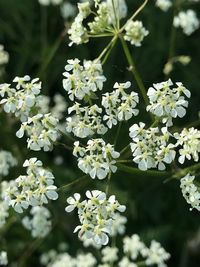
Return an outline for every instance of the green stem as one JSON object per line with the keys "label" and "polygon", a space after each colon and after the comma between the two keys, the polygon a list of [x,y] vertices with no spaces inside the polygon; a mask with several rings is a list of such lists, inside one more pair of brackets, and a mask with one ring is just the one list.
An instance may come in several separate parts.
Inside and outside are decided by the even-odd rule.
{"label": "green stem", "polygon": [[120,38],[124,53],[126,57],[127,61],[129,64],[129,71],[131,71],[136,81],[141,93],[145,103],[147,106],[149,103],[148,98],[146,92],[146,90],[140,75],[133,60],[133,59],[127,44],[122,35],[120,35]]}
{"label": "green stem", "polygon": [[109,191],[110,184],[111,180],[111,176],[112,174],[113,173],[109,172],[107,184],[106,189],[106,195],[108,195]]}
{"label": "green stem", "polygon": [[88,179],[88,175],[85,175],[81,177],[68,184],[65,185],[57,189],[57,191],[64,191],[77,183],[78,183],[86,179],[87,177]]}
{"label": "green stem", "polygon": [[130,147],[130,144],[129,144],[120,151],[120,155],[124,154]]}
{"label": "green stem", "polygon": [[172,179],[180,179],[189,173],[194,174],[196,174],[194,173],[198,170],[200,170],[200,163],[196,163],[198,164],[195,164],[189,167],[187,167],[183,169],[182,169],[176,173],[172,176]]}
{"label": "green stem", "polygon": [[105,57],[104,56],[110,48],[110,46],[111,48],[114,42],[115,44],[115,42],[118,37],[119,36],[115,35],[108,44],[103,50],[97,59],[97,61],[99,61],[103,58],[101,57]]}
{"label": "green stem", "polygon": [[124,172],[137,175],[137,176],[158,177],[168,177],[172,174],[170,172],[162,171],[149,170],[145,171],[140,170],[137,168],[129,167],[123,164],[117,163],[117,165],[118,169]]}
{"label": "green stem", "polygon": [[102,65],[104,65],[107,60],[109,56],[117,41],[117,37],[113,42],[109,49],[104,57],[104,59],[102,61]]}
{"label": "green stem", "polygon": [[121,120],[118,126],[117,132],[115,137],[114,146],[116,148],[117,141],[119,136],[122,124]]}

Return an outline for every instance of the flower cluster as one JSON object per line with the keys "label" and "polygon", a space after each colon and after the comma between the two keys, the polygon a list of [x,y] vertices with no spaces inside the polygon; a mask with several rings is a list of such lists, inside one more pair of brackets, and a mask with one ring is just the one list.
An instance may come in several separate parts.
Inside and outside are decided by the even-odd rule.
{"label": "flower cluster", "polygon": [[[89,41],[89,37],[92,36],[104,33],[110,34],[115,26],[118,25],[120,19],[126,17],[127,13],[127,8],[125,0],[109,0],[103,1],[95,0],[95,11],[92,11],[90,5],[89,1],[85,1],[84,3],[78,3],[78,10],[79,10],[78,14],[75,18],[68,32],[69,34],[69,38],[71,41],[70,46],[74,44],[78,45]],[[87,19],[90,14],[94,15],[92,21],[86,22],[86,17]]]}
{"label": "flower cluster", "polygon": [[78,167],[85,173],[90,175],[93,179],[97,177],[99,179],[103,179],[111,172],[115,173],[117,169],[116,165],[115,167],[116,159],[120,156],[119,152],[115,152],[113,145],[109,144],[106,144],[103,139],[92,139],[87,142],[87,146],[85,147],[80,146],[79,140],[75,142],[74,145],[73,155],[77,157],[78,159]]}
{"label": "flower cluster", "polygon": [[17,161],[10,152],[2,150],[0,152],[0,176],[7,176],[9,172],[9,170],[10,168],[15,166],[17,165]]}
{"label": "flower cluster", "polygon": [[67,263],[67,267],[95,267],[97,262],[94,256],[90,253],[79,253],[76,257],[72,257],[69,253],[65,252],[61,253],[58,254],[55,250],[50,250],[50,251],[42,255],[41,260],[41,264],[47,267],[61,267],[66,266],[66,262]]}
{"label": "flower cluster", "polygon": [[8,204],[14,208],[16,212],[21,213],[23,212],[23,209],[27,209],[30,206],[36,206],[46,204],[48,203],[48,199],[55,200],[59,197],[56,191],[57,187],[54,184],[54,178],[53,174],[49,171],[45,170],[42,166],[42,162],[36,158],[32,158],[25,161],[22,167],[27,167],[26,175],[21,175],[15,180],[10,182],[8,186],[4,195],[5,200]]}
{"label": "flower cluster", "polygon": [[64,2],[61,6],[61,15],[65,21],[66,20],[67,20],[74,17],[76,14],[76,6],[69,2]]}
{"label": "flower cluster", "polygon": [[105,120],[108,127],[112,129],[112,126],[117,124],[118,121],[126,121],[132,118],[133,114],[134,116],[138,115],[139,111],[139,110],[135,108],[139,101],[138,94],[132,91],[129,95],[125,91],[125,89],[128,89],[131,85],[130,81],[125,83],[115,83],[113,88],[115,89],[113,92],[104,94],[102,98],[102,105],[105,109],[106,115],[103,116],[103,120]]}
{"label": "flower cluster", "polygon": [[7,113],[14,113],[16,117],[19,117],[22,122],[27,120],[27,119],[30,115],[31,110],[34,105],[35,105],[36,101],[37,95],[39,95],[41,88],[41,83],[38,78],[31,80],[31,78],[27,75],[23,77],[17,77],[12,81],[16,84],[15,88],[11,88],[11,84],[1,84],[0,87],[0,94],[3,99],[0,102],[0,104],[4,104],[4,111]]}
{"label": "flower cluster", "polygon": [[157,0],[156,2],[156,6],[161,9],[161,10],[165,12],[169,10],[169,9],[172,5],[172,1],[170,0]]}
{"label": "flower cluster", "polygon": [[130,42],[131,42],[131,44],[136,46],[137,47],[141,46],[141,42],[143,41],[144,37],[148,35],[149,33],[143,26],[142,22],[140,21],[134,21],[130,20],[126,23],[125,28],[125,32],[124,39]]}
{"label": "flower cluster", "polygon": [[135,267],[138,265],[131,262],[137,260],[138,257],[141,256],[144,258],[145,265],[147,266],[156,265],[159,267],[167,266],[165,264],[165,262],[170,258],[170,254],[165,251],[157,241],[153,240],[152,240],[149,248],[145,246],[145,244],[141,241],[139,235],[135,234],[130,237],[125,237],[123,241],[124,243],[123,250],[125,255],[119,264],[119,267],[124,267],[128,266]]}
{"label": "flower cluster", "polygon": [[188,204],[189,204],[193,207],[189,209],[191,210],[194,209],[198,209],[196,210],[200,211],[200,192],[198,191],[198,187],[194,184],[195,176],[190,176],[192,175],[188,174],[180,180],[180,187],[182,191],[182,193],[184,197]]}
{"label": "flower cluster", "polygon": [[32,218],[30,218],[27,216],[23,218],[22,223],[26,229],[30,230],[31,232],[32,237],[36,238],[37,237],[43,238],[48,235],[51,229],[51,221],[49,220],[51,215],[48,209],[42,206],[35,206],[34,208],[33,206],[30,212],[32,216]]}
{"label": "flower cluster", "polygon": [[112,232],[112,227],[115,217],[116,212],[125,212],[125,206],[119,204],[114,195],[111,196],[107,199],[106,193],[96,190],[90,191],[86,191],[86,195],[88,199],[81,202],[80,201],[81,196],[78,193],[74,194],[74,197],[69,197],[66,201],[70,204],[64,209],[68,212],[72,212],[76,207],[78,210],[78,214],[81,225],[77,226],[74,231],[75,232],[79,231],[79,237],[84,237],[88,239],[92,239],[98,245],[106,245],[109,240],[108,234],[109,236]]}
{"label": "flower cluster", "polygon": [[167,124],[165,125],[169,126],[173,126],[172,119],[173,118],[180,117],[180,118],[184,117],[186,113],[186,109],[188,105],[188,101],[186,101],[185,96],[189,98],[190,98],[191,95],[189,90],[185,88],[181,82],[177,82],[175,88],[173,85],[172,81],[169,79],[168,81],[155,84],[151,87],[148,89],[147,96],[148,94],[150,104],[147,107],[147,111],[151,112],[155,115],[162,118],[162,122]]}
{"label": "flower cluster", "polygon": [[9,57],[8,53],[4,50],[4,46],[0,44],[0,75],[1,73],[2,69],[1,71],[2,66],[8,63]]}
{"label": "flower cluster", "polygon": [[5,225],[6,221],[7,217],[8,219],[9,213],[9,208],[8,204],[1,200],[0,201],[0,229]]}
{"label": "flower cluster", "polygon": [[186,157],[190,161],[192,157],[197,163],[199,161],[200,145],[200,131],[192,127],[192,128],[187,129],[185,128],[179,133],[175,133],[174,136],[177,140],[176,146],[178,147],[181,146],[180,150],[179,148],[179,153],[180,155],[178,160],[182,165],[184,162]]}
{"label": "flower cluster", "polygon": [[74,101],[75,98],[79,100],[86,98],[91,96],[91,94],[99,90],[102,90],[103,86],[103,84],[106,80],[107,79],[103,76],[103,72],[101,63],[97,61],[86,61],[86,59],[83,63],[83,66],[81,65],[79,60],[77,59],[73,59],[75,60],[69,60],[67,61],[68,63],[65,67],[66,72],[63,73],[64,77],[66,77],[63,81],[63,85],[64,89],[68,92],[70,100]]}
{"label": "flower cluster", "polygon": [[52,109],[52,111],[57,117],[55,117],[49,113],[45,114],[45,112],[49,110],[48,103],[49,105],[49,98],[42,95],[39,95],[41,90],[41,83],[38,78],[32,80],[27,74],[26,76],[22,77],[17,77],[12,81],[16,84],[15,88],[11,88],[9,84],[0,84],[0,94],[3,99],[0,102],[0,103],[4,105],[4,111],[8,113],[14,113],[16,117],[19,117],[22,123],[20,128],[16,134],[19,138],[23,137],[25,132],[26,132],[29,137],[27,141],[28,145],[28,148],[38,151],[42,148],[46,151],[51,150],[54,142],[58,139],[59,135],[58,124],[58,118],[62,118],[63,109],[67,107],[61,96],[59,99],[55,98],[55,105]]}
{"label": "flower cluster", "polygon": [[53,145],[54,142],[58,139],[59,135],[58,128],[57,129],[58,124],[58,120],[55,118],[50,114],[38,114],[28,119],[26,122],[22,123],[20,128],[17,132],[16,135],[18,138],[22,138],[24,136],[25,132],[29,137],[27,140],[27,147],[31,149],[31,150],[38,151],[42,149],[44,149],[44,151],[48,151],[52,149]]}
{"label": "flower cluster", "polygon": [[142,252],[143,255],[142,256],[146,258],[145,261],[145,262],[147,266],[156,265],[159,267],[163,267],[166,266],[165,261],[166,261],[170,258],[170,254],[166,252],[164,248],[162,247],[161,246],[157,241],[153,240],[152,240],[149,248],[144,249]]}
{"label": "flower cluster", "polygon": [[[79,253],[76,257],[71,257],[69,253],[65,252],[58,254],[55,250],[51,250],[47,253],[43,254],[41,258],[41,263],[47,267],[61,267],[66,265],[66,262],[68,262],[68,267],[108,267],[112,266],[127,267],[138,267],[138,262],[142,262],[143,266],[155,266],[162,267],[166,266],[165,262],[170,258],[170,254],[165,251],[157,241],[152,240],[149,248],[142,242],[137,234],[135,234],[130,237],[126,236],[123,240],[123,251],[119,251],[117,247],[113,246],[113,247],[108,246],[104,247],[101,251],[101,263],[97,264],[96,257],[90,253],[86,254]],[[121,259],[118,254],[123,255]]]}
{"label": "flower cluster", "polygon": [[51,4],[54,5],[58,5],[62,3],[64,1],[62,0],[38,0],[39,4],[44,5],[42,6],[47,6]]}
{"label": "flower cluster", "polygon": [[145,124],[143,123],[138,124],[140,125],[136,124],[130,127],[130,132],[129,134],[132,139],[131,148],[133,155],[133,161],[138,164],[138,169],[145,170],[158,167],[159,170],[165,170],[165,163],[170,164],[174,160],[176,153],[174,149],[175,145],[168,143],[171,135],[166,127],[161,128],[161,130],[157,127],[153,128],[145,129]]}
{"label": "flower cluster", "polygon": [[167,76],[173,71],[174,65],[175,63],[179,63],[183,65],[184,66],[188,65],[190,63],[191,59],[191,57],[189,56],[183,55],[179,55],[181,56],[176,56],[169,59],[167,63],[165,65],[163,71],[163,73]]}
{"label": "flower cluster", "polygon": [[102,135],[106,133],[107,129],[102,122],[102,116],[101,118],[102,108],[99,108],[96,104],[91,106],[82,106],[78,103],[76,102],[72,107],[68,108],[68,113],[71,114],[72,112],[76,114],[72,116],[67,118],[67,122],[66,131],[70,133],[71,131],[76,136],[80,138],[83,138],[96,134],[96,133]]}
{"label": "flower cluster", "polygon": [[177,27],[181,27],[184,33],[189,36],[190,35],[199,28],[200,24],[195,11],[188,9],[190,10],[184,11],[179,12],[177,16],[174,17],[173,25],[177,28]]}
{"label": "flower cluster", "polygon": [[7,252],[5,251],[0,251],[0,265],[2,266],[6,266],[8,263]]}

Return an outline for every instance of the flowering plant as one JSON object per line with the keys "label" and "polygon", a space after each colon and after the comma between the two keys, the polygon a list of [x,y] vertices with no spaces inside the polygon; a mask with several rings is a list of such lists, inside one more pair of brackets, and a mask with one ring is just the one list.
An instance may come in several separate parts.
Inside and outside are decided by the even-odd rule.
{"label": "flowering plant", "polygon": [[[151,184],[155,186],[170,187],[170,181],[177,181],[179,185],[174,196],[174,203],[178,194],[183,193],[181,205],[185,207],[184,198],[190,206],[190,210],[200,210],[200,192],[198,180],[200,168],[199,160],[200,140],[199,120],[186,124],[191,108],[194,92],[193,85],[176,72],[176,63],[181,64],[181,74],[192,59],[186,55],[176,55],[176,34],[185,34],[187,39],[198,31],[200,24],[195,8],[198,1],[183,1],[157,0],[153,4],[146,0],[135,5],[124,0],[105,0],[81,1],[77,3],[77,8],[71,3],[60,0],[39,0],[42,17],[42,49],[44,63],[39,66],[38,78],[34,78],[33,72],[10,78],[4,75],[5,66],[12,58],[0,45],[0,62],[2,82],[0,86],[0,98],[1,115],[5,123],[5,137],[7,132],[14,136],[14,144],[4,143],[0,152],[0,231],[6,235],[11,228],[11,240],[17,228],[29,233],[30,244],[21,257],[11,253],[6,241],[0,242],[0,265],[17,266],[21,267],[34,264],[36,252],[40,253],[40,260],[35,263],[48,267],[106,267],[167,266],[168,259],[173,262],[173,253],[166,241],[172,229],[166,231],[164,238],[152,231],[150,235],[144,234],[136,222],[133,228],[130,221],[140,212],[134,205],[136,197],[141,197],[142,180],[149,191]],[[154,34],[146,18],[152,8],[162,16],[173,10],[170,39],[169,54],[163,65],[159,78],[146,80],[145,72],[141,74],[133,55],[139,53],[140,49],[148,47],[148,39]],[[52,79],[46,76],[48,65],[55,59],[62,43],[64,49],[71,49],[71,56],[65,56],[65,65],[59,71],[60,89],[47,95],[46,82]],[[46,47],[47,39],[47,10],[60,10],[66,27],[49,51]],[[157,199],[160,190],[155,190],[150,200],[147,196],[144,204],[149,206],[155,201],[155,213],[153,206],[148,210],[142,209],[142,215],[161,213],[162,207]],[[88,56],[83,56],[78,52],[79,47],[93,46],[93,40],[100,40],[101,52],[96,49]],[[51,235],[59,244],[58,249],[42,246]],[[111,75],[119,62],[122,75]],[[74,239],[76,244],[74,251],[66,247]],[[134,179],[141,178],[136,184],[128,182],[129,177]],[[115,51],[120,51],[120,58],[111,57]],[[154,239],[158,239],[167,246],[166,250]],[[139,200],[136,206],[142,206]],[[68,48],[65,41],[68,37]],[[141,237],[135,233],[140,231]],[[25,175],[22,167],[26,168]],[[20,244],[17,248],[21,252]],[[66,10],[71,10],[69,15]],[[68,235],[67,239],[62,236]]]}

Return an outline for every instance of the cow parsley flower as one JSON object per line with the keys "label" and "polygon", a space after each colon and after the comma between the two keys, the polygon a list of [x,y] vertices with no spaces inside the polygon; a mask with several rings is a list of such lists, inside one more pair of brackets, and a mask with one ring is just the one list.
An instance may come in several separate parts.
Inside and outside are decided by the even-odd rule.
{"label": "cow parsley flower", "polygon": [[1,228],[5,225],[6,221],[7,217],[8,219],[9,213],[9,206],[4,201],[0,201],[0,228]]}
{"label": "cow parsley flower", "polygon": [[131,44],[136,46],[137,47],[141,46],[141,42],[143,41],[144,37],[148,35],[149,33],[143,26],[142,22],[140,21],[136,21],[128,20],[125,27],[125,32],[124,39],[130,42]]}
{"label": "cow parsley flower", "polygon": [[102,252],[102,262],[107,263],[111,263],[109,264],[113,263],[118,260],[118,249],[116,247],[112,247],[106,246],[106,247],[102,249],[101,254]]}
{"label": "cow parsley flower", "polygon": [[119,267],[137,267],[137,265],[129,260],[129,258],[125,256],[126,257],[123,257],[121,261],[119,263]]}
{"label": "cow parsley flower", "polygon": [[89,2],[84,2],[86,3],[78,3],[78,7],[79,11],[78,15],[76,16],[72,24],[70,29],[68,30],[69,38],[71,41],[69,45],[70,46],[72,46],[74,44],[79,45],[83,43],[87,43],[89,39],[87,31],[87,29],[83,24],[84,18],[85,20],[90,13],[90,6]]}
{"label": "cow parsley flower", "polygon": [[136,234],[135,234],[130,237],[128,237],[128,236],[123,239],[123,250],[125,254],[129,255],[132,260],[136,260],[138,256],[139,256],[141,252],[145,247],[144,243],[140,240],[140,237]]}
{"label": "cow parsley flower", "polygon": [[179,133],[175,133],[174,136],[177,140],[176,146],[179,147],[181,146],[180,150],[179,148],[179,153],[180,155],[178,160],[182,165],[184,162],[186,157],[190,161],[192,157],[195,162],[199,161],[200,145],[200,131],[192,127],[192,128],[187,129],[185,128]]}
{"label": "cow parsley flower", "polygon": [[125,232],[125,225],[127,222],[127,218],[123,216],[119,213],[116,213],[114,217],[114,219],[112,229],[111,236],[117,236],[118,234],[123,235]]}
{"label": "cow parsley flower", "polygon": [[184,33],[189,36],[190,35],[199,28],[200,24],[195,11],[190,9],[186,10],[188,11],[183,11],[179,12],[177,16],[174,17],[174,19],[173,24],[175,28],[181,27]]}
{"label": "cow parsley flower", "polygon": [[177,82],[175,87],[173,83],[170,79],[168,81],[155,84],[153,84],[153,87],[148,88],[147,96],[148,94],[150,104],[147,107],[147,111],[151,112],[155,115],[162,118],[162,122],[167,124],[165,125],[167,126],[171,126],[173,125],[172,120],[173,118],[180,117],[180,118],[184,117],[186,113],[186,109],[188,105],[188,101],[186,101],[185,96],[190,99],[191,94],[189,90],[185,88],[181,82]]}
{"label": "cow parsley flower", "polygon": [[80,199],[80,195],[76,193],[74,196],[67,199],[68,205],[65,210],[68,212],[70,212],[76,208],[78,209],[78,213],[79,219],[81,224],[75,228],[74,232],[79,232],[79,237],[82,238],[92,239],[97,245],[105,245],[108,243],[109,239],[108,235],[111,235],[112,227],[113,223],[115,219],[115,212],[125,212],[125,206],[119,204],[114,195],[111,196],[107,199],[106,193],[96,190],[90,191],[86,192],[87,199],[81,202]]}
{"label": "cow parsley flower", "polygon": [[9,173],[10,168],[11,168],[17,165],[17,161],[15,157],[13,157],[13,156],[10,152],[2,150],[0,152],[0,176],[7,176]]}
{"label": "cow parsley flower", "polygon": [[67,118],[67,124],[66,131],[70,133],[71,131],[76,136],[80,138],[84,138],[96,134],[104,135],[107,131],[107,129],[102,122],[102,118],[101,116],[102,112],[102,108],[100,108],[96,105],[80,107],[82,106],[80,104],[76,102],[73,106],[68,109],[68,114],[75,113],[73,116]]}
{"label": "cow parsley flower", "polygon": [[7,252],[5,251],[0,251],[0,265],[5,266],[8,264]]}
{"label": "cow parsley flower", "polygon": [[169,9],[172,5],[172,1],[170,0],[157,0],[156,2],[156,6],[161,9],[161,10],[165,12],[169,10]]}
{"label": "cow parsley flower", "polygon": [[9,59],[9,54],[4,50],[4,46],[0,44],[0,75],[2,74],[2,70],[4,69],[2,69],[4,65],[8,63]]}
{"label": "cow parsley flower", "polygon": [[6,220],[9,216],[9,208],[8,204],[4,201],[4,193],[7,186],[7,182],[5,181],[6,182],[1,182],[0,187],[0,229],[5,225],[6,221]]}
{"label": "cow parsley flower", "polygon": [[109,22],[113,24],[116,24],[116,16],[118,21],[119,20],[126,17],[127,15],[127,6],[125,0],[107,0],[107,4],[109,12],[110,17]]}
{"label": "cow parsley flower", "polygon": [[106,80],[105,76],[103,76],[103,72],[101,63],[95,60],[93,61],[86,61],[86,59],[83,63],[83,67],[81,64],[80,66],[80,62],[77,58],[73,60],[69,60],[67,61],[68,63],[65,67],[66,72],[63,73],[65,79],[63,79],[63,85],[64,89],[68,92],[70,100],[74,101],[75,98],[79,100],[81,100],[85,98],[86,97],[90,97],[92,93],[93,93],[99,90],[102,90],[103,86],[103,84]]}
{"label": "cow parsley flower", "polygon": [[38,0],[39,4],[45,6],[47,6],[51,4],[54,5],[58,5],[62,3],[64,1],[62,0]]}
{"label": "cow parsley flower", "polygon": [[150,248],[146,248],[142,250],[142,256],[146,258],[145,262],[147,266],[155,265],[155,263],[158,267],[162,267],[166,266],[165,261],[166,261],[170,258],[170,254],[166,252],[164,248],[162,247],[161,247],[160,243],[154,240],[152,240],[151,243]]}
{"label": "cow parsley flower", "polygon": [[190,210],[194,209],[198,209],[196,210],[200,211],[200,193],[197,186],[196,186],[194,182],[195,178],[195,176],[193,176],[188,173],[185,177],[184,177],[179,181],[181,182],[180,187],[182,191],[183,196],[187,202],[189,204],[193,207],[190,208]]}
{"label": "cow parsley flower", "polygon": [[39,95],[41,88],[41,83],[38,78],[31,80],[31,78],[27,75],[23,77],[15,77],[15,78],[12,83],[16,84],[13,89],[10,84],[1,84],[0,87],[0,94],[3,99],[0,102],[0,104],[4,104],[4,111],[7,113],[11,113],[15,114],[16,117],[19,117],[22,122],[26,121],[37,102],[37,96]]}
{"label": "cow parsley flower", "polygon": [[129,128],[130,133],[129,134],[133,142],[130,144],[133,155],[133,161],[138,164],[138,169],[145,170],[158,167],[159,170],[165,170],[165,163],[170,164],[174,159],[176,154],[175,150],[175,146],[171,143],[169,143],[169,138],[170,140],[171,135],[166,127],[161,128],[161,130],[157,127],[153,128],[145,129],[145,124],[143,123],[135,124]]}
{"label": "cow parsley flower", "polygon": [[55,118],[49,113],[49,114],[42,115],[44,114],[38,114],[28,119],[26,122],[22,123],[20,128],[15,135],[19,138],[23,138],[25,131],[28,137],[27,142],[27,147],[31,149],[31,150],[38,151],[42,149],[46,151],[52,150],[53,146],[53,145],[59,137],[58,120],[59,119]]}
{"label": "cow parsley flower", "polygon": [[32,158],[25,161],[23,166],[27,168],[26,175],[20,175],[15,181],[10,181],[4,194],[4,198],[7,203],[14,208],[16,212],[21,213],[23,212],[23,209],[27,209],[30,206],[37,206],[49,203],[48,202],[48,199],[55,200],[59,197],[56,191],[57,187],[54,184],[54,178],[53,174],[42,167],[42,162],[37,160],[37,158]]}
{"label": "cow parsley flower", "polygon": [[85,147],[81,147],[79,141],[74,142],[74,146],[73,155],[77,157],[78,159],[78,167],[85,173],[90,175],[92,179],[96,178],[97,177],[99,179],[103,179],[111,172],[115,173],[117,169],[118,168],[114,165],[116,164],[116,159],[120,156],[119,152],[115,152],[113,145],[109,144],[106,144],[103,139],[92,139],[87,142],[87,146]]}
{"label": "cow parsley flower", "polygon": [[132,91],[129,95],[125,92],[126,88],[127,90],[131,85],[130,81],[125,83],[115,83],[114,87],[112,88],[116,89],[113,92],[104,94],[102,98],[102,105],[105,109],[106,115],[103,116],[103,120],[105,120],[109,128],[112,128],[112,126],[117,124],[118,121],[126,121],[130,119],[134,116],[138,115],[139,111],[139,110],[135,108],[139,101],[138,94]]}
{"label": "cow parsley flower", "polygon": [[30,218],[27,216],[23,218],[22,223],[26,229],[30,230],[31,232],[32,237],[36,238],[37,237],[43,238],[46,236],[47,236],[51,229],[51,221],[49,220],[51,215],[48,209],[42,206],[35,206],[34,208],[33,206],[30,212],[32,216],[32,218]]}
{"label": "cow parsley flower", "polygon": [[72,18],[74,17],[76,13],[76,9],[75,5],[71,4],[73,3],[68,2],[64,2],[61,6],[61,14],[64,20],[69,20],[67,19]]}

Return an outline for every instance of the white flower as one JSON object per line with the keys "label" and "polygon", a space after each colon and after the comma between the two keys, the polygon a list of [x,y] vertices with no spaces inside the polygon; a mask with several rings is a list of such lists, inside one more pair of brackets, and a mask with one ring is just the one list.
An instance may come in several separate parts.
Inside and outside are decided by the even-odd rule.
{"label": "white flower", "polygon": [[5,176],[7,176],[9,173],[9,169],[17,165],[17,161],[10,152],[2,150],[0,152],[0,175]]}
{"label": "white flower", "polygon": [[169,9],[172,5],[172,1],[170,0],[157,0],[156,2],[156,6],[160,8],[161,10],[165,12],[169,10]]}
{"label": "white flower", "polygon": [[193,207],[189,209],[191,210],[195,208],[199,211],[200,211],[200,192],[199,192],[197,187],[194,183],[195,176],[191,176],[189,173],[184,177],[182,178],[180,182],[181,182],[180,186],[182,191],[182,193],[184,197],[188,204],[189,204]]}
{"label": "white flower", "polygon": [[125,32],[124,39],[131,42],[131,44],[136,46],[137,47],[141,46],[141,42],[143,41],[144,37],[148,35],[149,33],[143,26],[142,22],[140,21],[136,21],[128,20],[125,27]]}
{"label": "white flower", "polygon": [[180,27],[182,28],[184,33],[189,36],[190,35],[199,28],[200,24],[195,11],[189,9],[186,11],[180,11],[177,16],[174,17],[174,19],[173,24],[175,28]]}
{"label": "white flower", "polygon": [[153,128],[145,129],[145,123],[140,123],[139,125],[135,124],[129,128],[130,133],[129,134],[133,142],[130,144],[133,155],[133,161],[138,164],[138,168],[145,171],[145,170],[158,167],[159,170],[165,170],[165,163],[170,164],[174,159],[176,154],[175,149],[175,145],[169,143],[169,140],[172,135],[168,131],[167,126],[160,129],[157,127]]}
{"label": "white flower", "polygon": [[30,212],[32,216],[32,218],[26,217],[23,218],[22,223],[26,229],[30,230],[32,235],[34,238],[37,237],[43,238],[46,236],[47,236],[51,229],[51,222],[49,219],[51,214],[47,208],[40,206],[35,206],[34,208],[33,206]]}
{"label": "white flower", "polygon": [[134,116],[138,115],[139,110],[135,108],[139,101],[138,94],[132,91],[129,95],[125,91],[125,89],[128,89],[131,85],[130,81],[125,83],[115,83],[113,88],[115,89],[113,92],[104,94],[102,98],[102,105],[105,109],[106,115],[103,116],[103,120],[105,120],[109,128],[112,128],[112,126],[117,124],[119,120],[120,121],[126,121],[130,119]]}
{"label": "white flower", "polygon": [[67,118],[67,124],[66,131],[70,133],[71,132],[73,132],[75,136],[80,137],[78,138],[83,138],[94,135],[94,133],[104,135],[107,131],[107,129],[102,122],[101,114],[103,110],[96,105],[88,106],[81,107],[80,104],[76,103],[73,106],[68,109],[68,113],[70,114],[75,112],[76,113],[72,116]]}
{"label": "white flower", "polygon": [[1,70],[2,66],[8,63],[9,58],[9,54],[4,50],[4,46],[0,44],[0,76],[1,74]]}
{"label": "white flower", "polygon": [[141,241],[139,236],[135,234],[130,237],[125,237],[123,240],[123,250],[125,254],[130,255],[130,258],[135,261],[141,252],[145,247],[144,243],[142,242]]}
{"label": "white flower", "polygon": [[81,206],[81,205],[79,201],[81,197],[80,194],[76,193],[75,192],[74,197],[69,197],[67,200],[67,201],[70,205],[65,208],[66,213],[67,212],[70,212],[74,210],[76,208]]}
{"label": "white flower", "polygon": [[123,257],[121,261],[119,263],[119,267],[137,267],[137,265],[129,260],[129,258],[125,256],[126,257]]}
{"label": "white flower", "polygon": [[14,208],[16,212],[22,213],[24,208],[26,209],[30,206],[37,206],[49,203],[48,202],[48,199],[55,200],[59,197],[56,191],[57,187],[54,184],[54,177],[51,172],[46,170],[42,167],[42,163],[35,158],[30,159],[25,161],[24,166],[28,167],[27,168],[27,175],[22,175],[18,177],[15,181],[11,181],[7,187],[4,194],[4,198],[6,202],[10,206]]}
{"label": "white flower", "polygon": [[118,168],[114,165],[116,164],[116,160],[120,155],[119,153],[114,150],[113,146],[104,142],[103,139],[92,139],[87,142],[87,144],[86,148],[82,147],[80,147],[78,142],[73,143],[75,146],[73,154],[77,157],[78,157],[78,167],[85,173],[90,175],[93,179],[97,177],[99,179],[105,179],[109,172],[111,172],[115,173],[117,169]]}
{"label": "white flower", "polygon": [[74,17],[76,13],[76,9],[75,5],[74,5],[69,2],[64,2],[61,6],[61,14],[64,19],[67,20],[70,18]]}
{"label": "white flower", "polygon": [[145,262],[147,266],[150,266],[155,264],[159,267],[164,267],[166,266],[165,261],[166,261],[170,258],[170,254],[166,252],[164,248],[161,247],[160,243],[154,240],[152,240],[151,243],[150,248],[145,248],[142,252],[143,257],[147,257],[146,258]]}
{"label": "white flower", "polygon": [[189,90],[184,87],[182,83],[178,82],[176,84],[177,87],[172,87],[173,85],[172,81],[169,79],[168,81],[155,84],[152,85],[155,87],[150,87],[148,90],[147,94],[149,98],[150,103],[147,107],[147,111],[151,112],[155,115],[162,118],[162,122],[167,124],[165,125],[167,126],[171,126],[173,125],[172,120],[173,118],[180,117],[180,118],[184,117],[186,113],[186,109],[188,105],[188,101],[185,100],[185,96],[189,98],[190,98],[191,95]]}
{"label": "white flower", "polygon": [[0,200],[0,229],[5,225],[6,221],[6,220],[9,216],[9,212],[7,211],[9,211],[9,207],[7,203],[3,201]]}
{"label": "white flower", "polygon": [[107,263],[112,263],[118,260],[118,249],[116,247],[112,247],[106,246],[108,247],[103,248],[101,252],[102,252],[102,262]]}
{"label": "white flower", "polygon": [[41,89],[41,83],[38,78],[36,78],[32,80],[31,79],[28,75],[23,76],[25,77],[15,77],[12,83],[16,83],[15,88],[11,88],[9,84],[4,84],[0,85],[0,94],[3,98],[0,102],[0,104],[4,104],[4,111],[7,113],[14,113],[15,116],[20,118],[21,122],[25,122],[33,111],[33,107],[37,106],[37,99]]}
{"label": "white flower", "polygon": [[39,4],[46,6],[51,5],[49,4],[57,5],[61,4],[63,0],[38,0]]}
{"label": "white flower", "polygon": [[99,90],[102,90],[103,86],[103,84],[106,80],[107,79],[103,76],[103,72],[101,63],[95,60],[93,61],[86,61],[86,59],[83,63],[83,67],[81,64],[80,66],[80,60],[77,59],[73,60],[69,60],[67,61],[68,63],[65,67],[66,72],[62,74],[67,78],[63,79],[63,85],[64,89],[68,92],[70,100],[74,101],[75,98],[79,100],[81,100],[95,92]]}
{"label": "white flower", "polygon": [[0,251],[0,265],[4,266],[8,264],[7,253],[6,251]]}
{"label": "white flower", "polygon": [[27,140],[27,147],[31,149],[31,150],[38,151],[42,149],[42,147],[44,151],[47,151],[52,150],[53,146],[53,145],[59,137],[58,120],[59,119],[55,118],[49,113],[49,114],[42,115],[44,114],[38,114],[30,118],[29,117],[27,122],[22,123],[20,128],[17,132],[16,135],[19,139],[23,137],[25,132],[29,137]]}
{"label": "white flower", "polygon": [[177,140],[176,146],[181,148],[179,149],[179,153],[180,155],[178,161],[182,164],[184,163],[186,158],[190,161],[192,157],[197,163],[199,161],[200,145],[200,131],[192,127],[192,128],[187,129],[185,128],[180,132],[182,133],[175,133],[174,136]]}
{"label": "white flower", "polygon": [[116,24],[116,20],[115,16],[116,16],[118,20],[119,20],[126,17],[127,15],[127,6],[125,0],[107,0],[107,3],[110,16],[109,21],[109,23]]}
{"label": "white flower", "polygon": [[70,205],[66,207],[65,211],[70,212],[76,208],[78,209],[78,213],[79,219],[81,224],[75,228],[74,232],[79,232],[79,238],[82,240],[88,239],[92,239],[97,245],[105,245],[108,243],[109,239],[108,235],[111,235],[112,227],[115,220],[115,215],[117,211],[124,212],[125,206],[119,204],[119,203],[115,198],[115,196],[112,196],[107,199],[106,194],[98,190],[94,190],[92,191],[86,191],[86,195],[88,199],[80,202],[80,195],[76,193],[73,198],[71,197],[67,199],[67,200]]}

